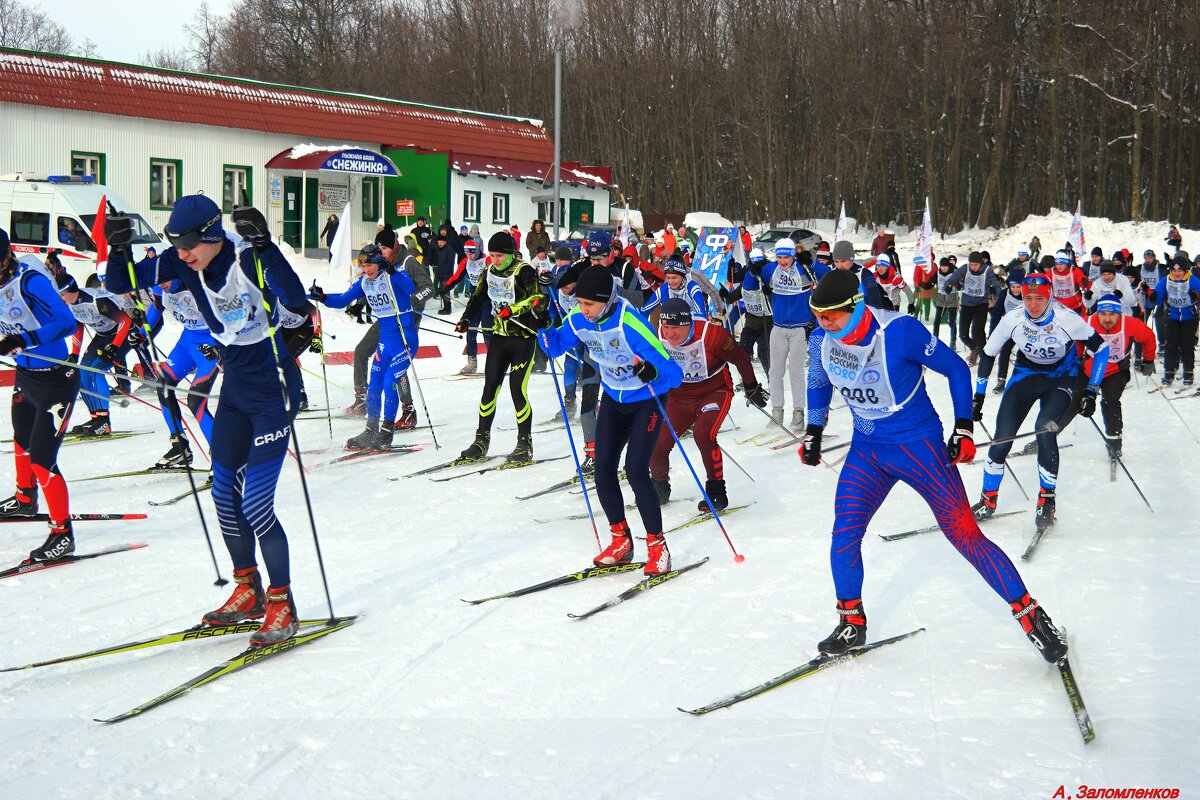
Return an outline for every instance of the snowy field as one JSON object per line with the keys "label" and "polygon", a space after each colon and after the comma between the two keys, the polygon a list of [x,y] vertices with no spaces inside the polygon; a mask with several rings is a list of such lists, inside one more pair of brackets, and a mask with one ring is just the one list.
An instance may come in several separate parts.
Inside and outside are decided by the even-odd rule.
{"label": "snowy field", "polygon": [[[1071,635],[1073,663],[1098,736],[1084,747],[1058,676],[1025,639],[1009,610],[938,533],[888,544],[874,535],[927,525],[933,518],[914,493],[899,486],[878,514],[866,539],[864,600],[873,640],[925,626],[926,633],[726,710],[695,719],[679,712],[751,686],[808,660],[836,622],[828,555],[835,475],[801,466],[793,450],[735,444],[768,425],[738,397],[723,445],[756,479],[725,462],[731,504],[755,503],[726,522],[745,563],[738,564],[713,523],[670,536],[676,567],[711,555],[709,564],[590,620],[569,620],[636,581],[627,574],[472,607],[459,600],[501,593],[584,567],[597,550],[590,523],[561,519],[584,510],[583,497],[563,492],[523,503],[513,498],[571,476],[571,460],[441,483],[423,477],[389,480],[450,459],[471,440],[480,381],[447,379],[463,365],[456,341],[426,333],[421,344],[441,346],[443,357],[417,361],[441,451],[426,430],[399,435],[396,441],[429,443],[423,452],[330,465],[330,432],[324,416],[298,422],[305,463],[336,613],[366,615],[357,625],[289,654],[229,676],[133,720],[105,728],[91,720],[118,714],[237,653],[245,643],[231,636],[0,676],[0,798],[16,798],[496,798],[1052,798],[1061,786],[1177,788],[1181,798],[1200,794],[1195,727],[1200,714],[1197,636],[1186,627],[1200,602],[1193,475],[1199,445],[1144,377],[1126,392],[1126,462],[1157,512],[1149,513],[1123,474],[1110,484],[1102,439],[1085,419],[1064,433],[1058,522],[1029,563],[1018,561],[1033,530],[1032,504],[1007,479],[999,509],[1030,512],[990,522],[985,531],[1015,560],[1032,593]],[[188,627],[222,601],[191,501],[157,509],[146,505],[186,489],[186,477],[177,475],[71,483],[73,512],[149,512],[147,521],[78,523],[79,553],[123,542],[148,542],[147,548],[0,582],[0,666],[17,665]],[[169,444],[157,411],[137,405],[113,412],[114,427],[152,434],[64,447],[59,462],[68,480],[151,465]],[[295,462],[288,461],[276,501],[292,545],[293,586],[302,617],[320,617],[326,607]],[[1066,216],[934,243],[938,255],[984,246],[1001,262],[1036,232],[1049,249],[1066,238]],[[1086,221],[1089,245],[1160,248],[1166,226],[1101,225]],[[700,494],[676,453],[667,526],[689,519]],[[45,536],[37,523],[0,525],[0,560],[13,564]],[[331,350],[350,350],[365,330],[341,313],[325,312]],[[506,453],[516,441],[507,389],[502,395],[491,452]],[[549,375],[530,379],[536,422],[558,409]],[[339,410],[351,400],[350,367],[329,365],[331,404]],[[534,436],[539,458],[569,452],[560,427]],[[1011,462],[1026,490],[1036,491],[1036,463],[1024,457]],[[319,262],[301,262],[302,277],[341,289]],[[361,421],[333,417],[335,447],[361,429]],[[1200,432],[1200,398],[1170,402]],[[948,419],[947,383],[930,374],[931,395]],[[970,496],[979,493],[982,465],[961,468]],[[845,409],[832,415],[830,433],[850,433]],[[313,406],[325,406],[318,377],[307,376]],[[206,493],[203,511],[216,537],[216,516]],[[999,398],[990,396],[985,414],[991,429]],[[230,571],[223,544],[215,541],[223,575]]]}

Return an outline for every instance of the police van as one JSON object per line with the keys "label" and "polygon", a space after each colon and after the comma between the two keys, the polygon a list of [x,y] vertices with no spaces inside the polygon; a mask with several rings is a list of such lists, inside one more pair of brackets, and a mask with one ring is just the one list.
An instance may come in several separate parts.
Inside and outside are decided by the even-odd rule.
{"label": "police van", "polygon": [[117,211],[131,216],[133,230],[133,254],[135,259],[143,259],[145,248],[152,247],[159,253],[164,248],[161,238],[124,198],[89,176],[52,176],[23,173],[0,175],[0,227],[8,232],[14,255],[44,259],[51,248],[57,251],[59,260],[80,283],[96,269],[96,247],[92,233],[102,196]]}

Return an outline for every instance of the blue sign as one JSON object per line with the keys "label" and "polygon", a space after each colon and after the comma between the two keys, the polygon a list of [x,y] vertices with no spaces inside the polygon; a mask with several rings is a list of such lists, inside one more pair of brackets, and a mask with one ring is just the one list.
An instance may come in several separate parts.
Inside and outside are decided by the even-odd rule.
{"label": "blue sign", "polygon": [[378,153],[360,149],[349,149],[335,152],[320,165],[321,170],[337,172],[385,176],[395,176],[399,174],[389,160]]}
{"label": "blue sign", "polygon": [[704,227],[699,232],[696,253],[691,264],[691,268],[700,272],[716,285],[725,282],[731,251],[726,252],[725,248],[727,243],[733,242],[736,235],[736,227]]}

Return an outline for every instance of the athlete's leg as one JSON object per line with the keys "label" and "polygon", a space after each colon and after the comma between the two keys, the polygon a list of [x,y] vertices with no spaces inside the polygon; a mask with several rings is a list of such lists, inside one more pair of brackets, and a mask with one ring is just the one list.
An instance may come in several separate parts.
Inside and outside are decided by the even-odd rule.
{"label": "athlete's leg", "polygon": [[619,524],[626,519],[623,497],[618,476],[618,467],[621,454],[629,438],[632,414],[629,406],[620,403],[605,394],[601,399],[596,421],[595,476],[595,491],[610,525]]}
{"label": "athlete's leg", "polygon": [[861,555],[861,545],[867,526],[897,479],[887,473],[858,444],[852,444],[838,480],[835,496],[835,519],[832,534],[830,560],[837,599],[845,601],[861,598],[864,573]]}
{"label": "athlete's leg", "polygon": [[[734,395],[729,391],[715,392],[704,399],[689,404],[691,413],[695,415],[693,427],[695,442],[700,452],[709,482],[724,480],[722,453],[717,440],[718,432],[729,411]],[[682,429],[677,426],[677,431]]]}
{"label": "athlete's leg", "polygon": [[[627,479],[633,492],[646,532],[656,534],[663,532],[662,516],[657,494],[650,477],[649,464],[659,433],[659,428],[663,427],[657,403],[652,398],[632,404],[626,452],[625,468]],[[665,399],[669,400],[669,392]]]}
{"label": "athlete's leg", "polygon": [[535,339],[511,337],[509,386],[517,423],[519,437],[532,435],[532,407],[528,393],[528,381],[535,365],[534,354],[540,352]]}
{"label": "athlete's leg", "polygon": [[[1043,430],[1048,423],[1060,419],[1075,401],[1070,389],[1069,379],[1052,382],[1049,389],[1041,394],[1041,404],[1035,424],[1037,430]],[[1059,464],[1059,452],[1057,433],[1047,431],[1037,434],[1038,448],[1039,478],[1041,487],[1050,490],[1055,489]]]}
{"label": "athlete's leg", "polygon": [[[993,434],[996,439],[1014,436],[1034,403],[1045,390],[1044,380],[1040,376],[1021,377],[1008,385],[1002,397],[997,413]],[[998,490],[1004,475],[1006,458],[1012,447],[1012,441],[991,445],[984,466],[983,491],[993,492]]]}

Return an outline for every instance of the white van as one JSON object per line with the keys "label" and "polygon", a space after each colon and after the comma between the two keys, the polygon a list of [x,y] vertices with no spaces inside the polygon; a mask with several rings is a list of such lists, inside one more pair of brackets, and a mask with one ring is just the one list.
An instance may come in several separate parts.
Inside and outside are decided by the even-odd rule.
{"label": "white van", "polygon": [[44,260],[49,249],[57,250],[62,264],[81,284],[96,268],[96,247],[91,234],[102,196],[115,209],[131,217],[134,231],[133,256],[137,261],[144,257],[145,248],[150,247],[162,253],[163,241],[126,200],[109,188],[96,183],[94,177],[37,175],[26,173],[14,173],[0,176],[0,228],[7,230],[15,256],[32,255]]}

